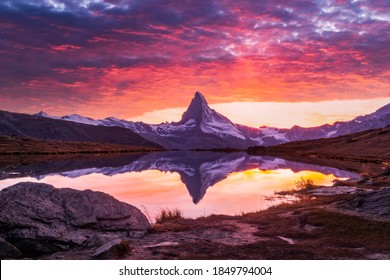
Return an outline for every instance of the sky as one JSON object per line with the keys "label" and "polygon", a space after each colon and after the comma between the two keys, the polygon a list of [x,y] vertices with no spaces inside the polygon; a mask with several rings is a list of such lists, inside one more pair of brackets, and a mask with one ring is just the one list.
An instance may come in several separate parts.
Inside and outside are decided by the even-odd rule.
{"label": "sky", "polygon": [[269,125],[287,127],[296,124],[308,126],[342,120],[373,111],[390,102],[390,1],[386,0],[261,0],[201,0],[195,1],[125,0],[0,0],[0,109],[17,112],[34,113],[43,110],[54,116],[76,113],[96,118],[111,116],[128,119],[141,119],[153,123],[178,120],[196,91],[202,91],[211,106],[235,121],[252,126]]}

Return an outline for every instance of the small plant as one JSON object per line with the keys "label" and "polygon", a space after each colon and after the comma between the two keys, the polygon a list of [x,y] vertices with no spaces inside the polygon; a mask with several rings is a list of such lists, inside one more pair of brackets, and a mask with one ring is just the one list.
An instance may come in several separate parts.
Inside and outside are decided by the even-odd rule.
{"label": "small plant", "polygon": [[295,181],[295,188],[298,190],[310,190],[314,188],[315,186],[315,182],[314,180],[310,178],[306,178],[303,176],[302,175],[298,181]]}
{"label": "small plant", "polygon": [[174,208],[176,209],[171,209],[165,208],[167,209],[161,209],[161,211],[155,218],[155,222],[159,224],[174,220],[183,218],[183,215],[180,209]]}

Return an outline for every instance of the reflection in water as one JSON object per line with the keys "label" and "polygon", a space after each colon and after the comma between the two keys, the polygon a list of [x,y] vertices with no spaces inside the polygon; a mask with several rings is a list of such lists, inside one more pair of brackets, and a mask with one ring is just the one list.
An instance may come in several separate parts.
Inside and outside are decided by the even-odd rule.
{"label": "reflection in water", "polygon": [[[263,209],[275,203],[264,198],[272,195],[277,191],[290,189],[301,176],[311,177],[319,184],[329,184],[334,178],[353,178],[358,176],[353,173],[328,167],[299,163],[272,157],[251,156],[244,152],[232,153],[192,152],[177,151],[169,152],[152,153],[144,155],[124,155],[114,158],[98,158],[79,160],[66,160],[47,163],[39,163],[2,168],[0,186],[2,188],[21,181],[38,181],[52,184],[57,187],[69,187],[77,189],[85,189],[90,188],[108,193],[123,201],[130,203],[141,208],[145,207],[153,217],[162,207],[179,208],[188,216],[197,216],[211,214],[232,214]],[[193,203],[188,203],[188,192],[192,199]],[[188,190],[186,194],[183,183]]]}

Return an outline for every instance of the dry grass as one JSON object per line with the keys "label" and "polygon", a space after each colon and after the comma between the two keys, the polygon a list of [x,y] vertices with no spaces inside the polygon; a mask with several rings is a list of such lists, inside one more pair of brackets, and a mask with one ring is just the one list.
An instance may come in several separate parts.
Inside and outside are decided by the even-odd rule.
{"label": "dry grass", "polygon": [[[366,259],[369,254],[376,253],[388,254],[390,250],[390,240],[388,236],[390,229],[390,224],[386,222],[368,220],[361,217],[328,211],[320,206],[329,204],[338,199],[333,197],[313,200],[307,199],[297,203],[272,207],[265,211],[245,215],[240,218],[240,222],[249,223],[256,226],[258,230],[255,236],[268,238],[268,241],[262,241],[244,245],[232,246],[209,241],[205,242],[192,242],[175,247],[177,255],[184,259],[316,259]],[[281,236],[293,239],[297,244],[290,245],[276,237]],[[310,231],[305,230],[308,226],[314,229]]]}
{"label": "dry grass", "polygon": [[165,209],[161,209],[160,213],[155,217],[155,223],[160,224],[180,219],[183,219],[183,215],[180,209],[174,208],[176,209],[163,208]]}
{"label": "dry grass", "polygon": [[38,155],[61,154],[78,154],[101,153],[116,153],[139,152],[144,152],[157,150],[158,149],[140,146],[131,146],[119,144],[89,142],[85,142],[52,141],[26,138],[11,137],[5,136],[0,136],[0,155]]}

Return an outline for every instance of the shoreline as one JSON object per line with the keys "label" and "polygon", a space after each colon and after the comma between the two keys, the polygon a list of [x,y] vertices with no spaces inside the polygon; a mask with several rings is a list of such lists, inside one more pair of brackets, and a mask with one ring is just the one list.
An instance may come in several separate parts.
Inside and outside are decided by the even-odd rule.
{"label": "shoreline", "polygon": [[[386,165],[374,163],[372,169],[366,162],[331,159],[324,160],[318,157],[295,157],[286,153],[271,155],[291,160],[334,165],[338,168],[360,172],[362,179],[352,179],[344,181],[338,181],[331,187],[315,187],[287,193],[300,196],[300,201],[274,206],[265,210],[236,216],[214,215],[192,219],[179,216],[152,225],[143,235],[136,237],[121,236],[119,240],[112,240],[107,243],[97,243],[93,246],[82,244],[68,246],[64,249],[53,253],[36,255],[36,259],[152,259],[390,259],[390,239],[387,234],[390,230],[390,171]],[[47,157],[72,157],[78,154],[61,155],[55,154]],[[103,254],[97,254],[102,246],[109,247]],[[88,158],[94,154],[86,154]]]}
{"label": "shoreline", "polygon": [[[310,189],[289,192],[287,195],[295,194],[301,196],[298,201],[283,204],[271,207],[265,210],[235,216],[223,215],[214,215],[192,219],[178,217],[159,223],[154,224],[144,238],[138,243],[130,242],[134,249],[124,258],[129,259],[390,259],[390,241],[388,234],[390,227],[390,209],[384,209],[390,203],[390,180],[387,176],[387,184],[373,182],[369,186],[352,180],[338,181],[331,187],[316,186]],[[382,205],[377,204],[381,200]]]}
{"label": "shoreline", "polygon": [[33,156],[48,155],[90,154],[99,154],[122,153],[152,152],[159,151],[165,151],[165,149],[143,146],[132,146],[120,144],[79,141],[81,142],[69,141],[52,141],[28,138],[10,137],[0,136],[0,155],[7,156],[20,156],[29,155]]}
{"label": "shoreline", "polygon": [[[177,215],[153,224],[145,233],[137,237],[123,237],[115,241],[110,248],[109,242],[100,246],[71,246],[67,249],[52,253],[40,255],[33,259],[127,259],[131,260],[156,259],[314,259],[390,259],[390,240],[387,235],[390,230],[390,177],[385,175],[387,184],[375,180],[368,185],[354,180],[338,181],[331,187],[318,186],[289,193],[299,195],[299,201],[271,207],[265,210],[233,216],[225,215],[213,215],[192,219]],[[109,247],[102,255],[96,255],[103,246]]]}

